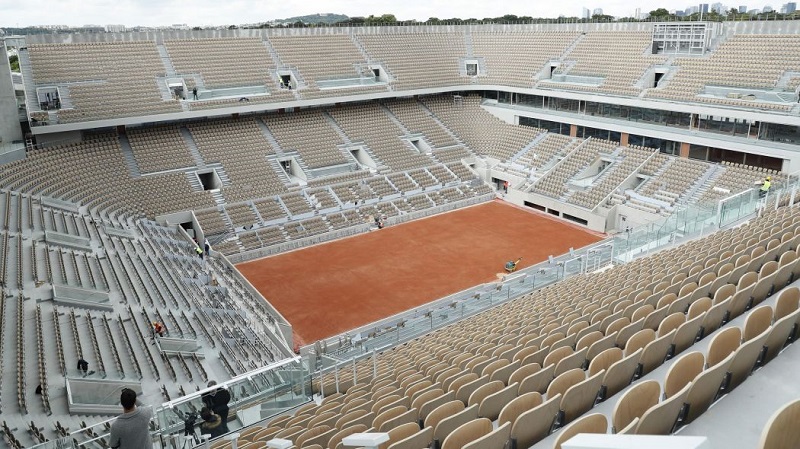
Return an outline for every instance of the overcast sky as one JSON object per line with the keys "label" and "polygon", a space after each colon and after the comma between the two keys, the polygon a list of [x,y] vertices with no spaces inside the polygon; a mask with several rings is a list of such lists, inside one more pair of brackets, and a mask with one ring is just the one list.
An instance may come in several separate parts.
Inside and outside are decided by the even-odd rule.
{"label": "overcast sky", "polygon": [[[185,23],[191,25],[223,25],[262,22],[316,13],[336,13],[354,16],[393,14],[400,20],[425,20],[430,17],[447,18],[475,18],[494,17],[510,14],[538,17],[579,16],[582,8],[602,8],[605,14],[616,16],[632,16],[637,7],[646,12],[659,7],[681,10],[692,4],[689,0],[562,0],[554,3],[544,0],[507,0],[497,3],[485,0],[408,0],[389,2],[369,0],[306,0],[302,1],[256,0],[58,0],[45,1],[15,0],[0,0],[0,27],[9,27],[54,24],[77,26],[89,24],[101,25],[114,24],[156,26]],[[759,0],[759,4],[749,3],[745,0],[738,0],[750,8],[763,8],[765,0]],[[704,0],[710,4],[716,0]]]}

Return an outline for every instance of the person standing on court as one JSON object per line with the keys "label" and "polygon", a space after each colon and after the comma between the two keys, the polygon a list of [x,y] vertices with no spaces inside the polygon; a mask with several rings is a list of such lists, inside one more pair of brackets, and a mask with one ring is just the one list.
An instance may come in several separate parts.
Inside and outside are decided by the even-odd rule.
{"label": "person standing on court", "polygon": [[119,415],[111,427],[109,447],[113,449],[152,449],[153,443],[149,431],[149,423],[152,417],[152,410],[148,408],[141,408],[137,407],[137,397],[135,392],[130,389],[126,388],[121,391],[120,402],[123,408],[123,414]]}

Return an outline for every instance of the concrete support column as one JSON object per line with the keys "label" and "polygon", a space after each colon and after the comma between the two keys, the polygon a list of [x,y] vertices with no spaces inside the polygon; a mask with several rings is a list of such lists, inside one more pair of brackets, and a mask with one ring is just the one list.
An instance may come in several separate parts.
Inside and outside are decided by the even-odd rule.
{"label": "concrete support column", "polygon": [[577,137],[577,125],[573,124],[571,124],[570,127],[570,137]]}

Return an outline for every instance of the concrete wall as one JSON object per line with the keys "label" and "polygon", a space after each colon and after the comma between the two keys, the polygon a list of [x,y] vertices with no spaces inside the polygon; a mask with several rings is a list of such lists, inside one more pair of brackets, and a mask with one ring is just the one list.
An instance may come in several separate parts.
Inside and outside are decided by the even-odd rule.
{"label": "concrete wall", "polygon": [[585,227],[591,230],[599,232],[606,232],[606,217],[583,208],[570,204],[561,202],[556,199],[536,193],[518,191],[512,188],[506,196],[505,200],[520,206],[527,207],[526,202],[545,207],[548,213],[553,216],[561,218],[566,222],[581,226],[582,224],[566,218],[564,218],[564,213],[587,221]]}
{"label": "concrete wall", "polygon": [[12,83],[10,66],[8,60],[8,56],[4,42],[0,46],[0,141],[0,148],[5,148],[5,144],[15,141],[21,141],[23,137],[19,119],[16,96],[13,83]]}

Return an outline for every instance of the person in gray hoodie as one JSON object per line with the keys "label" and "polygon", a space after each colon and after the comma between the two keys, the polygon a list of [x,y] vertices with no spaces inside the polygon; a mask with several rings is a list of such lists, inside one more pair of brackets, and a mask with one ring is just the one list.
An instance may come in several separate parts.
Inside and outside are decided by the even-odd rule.
{"label": "person in gray hoodie", "polygon": [[134,390],[126,388],[121,391],[120,402],[123,408],[123,414],[117,417],[111,428],[109,447],[113,449],[152,449],[153,445],[149,430],[149,423],[152,417],[152,410],[149,408],[141,408],[137,407],[137,396]]}

